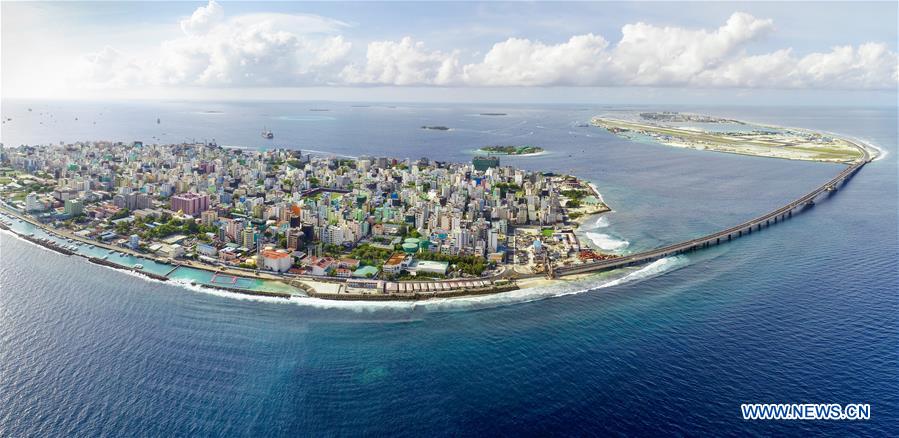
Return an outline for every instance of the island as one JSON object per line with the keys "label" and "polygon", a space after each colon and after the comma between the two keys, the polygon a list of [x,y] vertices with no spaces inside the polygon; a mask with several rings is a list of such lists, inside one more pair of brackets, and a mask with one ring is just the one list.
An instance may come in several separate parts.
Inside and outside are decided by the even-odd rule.
{"label": "island", "polygon": [[450,130],[450,128],[445,126],[441,126],[437,125],[433,126],[424,125],[420,127],[422,128],[421,129],[429,130],[446,131]]}
{"label": "island", "polygon": [[479,115],[484,116],[505,116],[509,115],[507,113],[495,112],[486,112],[482,113],[479,113]]}
{"label": "island", "polygon": [[85,257],[94,264],[132,271],[159,281],[187,281],[197,286],[285,298],[306,297],[341,300],[416,300],[502,292],[529,286],[549,275],[552,263],[570,265],[618,257],[614,254],[602,254],[581,243],[574,231],[589,216],[610,211],[595,186],[572,175],[532,171],[501,164],[499,157],[477,157],[468,163],[377,156],[337,157],[286,149],[252,150],[222,147],[212,143],[155,144],[99,141],[0,148],[0,226],[31,242],[64,255]]}
{"label": "island", "polygon": [[491,146],[486,146],[479,149],[480,152],[502,155],[528,155],[541,153],[545,150],[536,146],[526,145],[522,146],[504,145],[495,145]]}
{"label": "island", "polygon": [[[649,113],[639,113],[637,118],[609,117],[595,117],[592,121],[593,125],[607,129],[609,132],[631,140],[655,142],[669,146],[755,156],[796,160],[850,163],[863,158],[863,150],[853,142],[830,135],[797,128],[788,128],[750,123],[701,115],[671,112]],[[716,130],[702,128],[707,124],[715,124]]]}

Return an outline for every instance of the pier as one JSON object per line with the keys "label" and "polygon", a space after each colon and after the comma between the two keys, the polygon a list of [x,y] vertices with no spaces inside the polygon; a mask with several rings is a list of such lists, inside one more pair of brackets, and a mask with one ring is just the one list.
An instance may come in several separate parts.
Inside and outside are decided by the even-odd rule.
{"label": "pier", "polygon": [[727,242],[792,217],[795,210],[814,205],[815,199],[823,193],[834,192],[872,159],[867,149],[860,146],[856,146],[863,152],[863,158],[851,164],[836,176],[805,195],[771,212],[726,229],[704,236],[664,247],[612,259],[570,266],[555,267],[550,265],[547,271],[547,278],[557,278],[565,276],[604,271],[642,264],[667,257],[685,253]]}

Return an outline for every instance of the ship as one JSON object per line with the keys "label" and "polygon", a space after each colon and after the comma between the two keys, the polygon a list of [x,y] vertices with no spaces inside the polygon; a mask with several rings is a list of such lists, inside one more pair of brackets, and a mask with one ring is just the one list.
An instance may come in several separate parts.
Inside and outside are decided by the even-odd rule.
{"label": "ship", "polygon": [[161,119],[159,118],[157,118],[156,123],[159,124],[161,123]]}
{"label": "ship", "polygon": [[272,131],[267,129],[268,128],[264,128],[261,134],[263,138],[269,139],[273,139],[273,135]]}

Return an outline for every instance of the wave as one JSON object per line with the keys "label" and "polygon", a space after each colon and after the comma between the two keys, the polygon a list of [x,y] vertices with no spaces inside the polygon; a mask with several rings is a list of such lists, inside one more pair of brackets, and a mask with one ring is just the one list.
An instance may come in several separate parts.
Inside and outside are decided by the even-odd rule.
{"label": "wave", "polygon": [[857,138],[852,138],[850,139],[861,143],[865,147],[876,150],[878,155],[872,161],[879,161],[887,156],[888,156],[889,152],[885,149],[874,144],[874,142],[865,139]]}
{"label": "wave", "polygon": [[[289,304],[321,310],[349,311],[355,313],[369,313],[383,311],[411,312],[418,311],[433,312],[466,311],[526,303],[584,293],[652,278],[688,265],[689,261],[685,255],[679,255],[658,260],[637,269],[627,268],[617,271],[612,271],[613,278],[603,274],[595,275],[576,280],[555,280],[550,284],[524,288],[512,291],[488,295],[435,299],[423,301],[341,301],[299,296],[293,296],[288,299],[247,295],[213,288],[201,287],[185,281],[172,281],[168,282],[195,292],[239,300],[281,304]],[[125,273],[150,281],[162,282],[144,277],[132,272]]]}
{"label": "wave", "polygon": [[590,229],[606,228],[610,226],[610,223],[607,216],[602,215],[598,217],[596,221],[591,225]]}
{"label": "wave", "polygon": [[626,240],[616,238],[608,234],[602,233],[597,233],[588,231],[585,234],[597,248],[607,251],[619,251],[628,247],[630,243]]}

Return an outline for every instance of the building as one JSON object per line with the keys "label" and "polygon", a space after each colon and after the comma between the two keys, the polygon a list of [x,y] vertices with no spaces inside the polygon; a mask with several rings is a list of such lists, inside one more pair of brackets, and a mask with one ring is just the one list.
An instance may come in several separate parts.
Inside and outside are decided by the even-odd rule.
{"label": "building", "polygon": [[201,213],[201,223],[205,226],[213,226],[218,219],[218,213],[214,210],[206,210]]}
{"label": "building", "polygon": [[311,269],[312,274],[321,276],[328,275],[336,268],[337,264],[333,258],[327,257],[320,257],[310,256],[304,261]]}
{"label": "building", "polygon": [[138,235],[136,234],[132,234],[129,239],[129,247],[134,250],[138,249],[140,245],[140,239]]}
{"label": "building", "polygon": [[208,195],[188,192],[189,193],[183,193],[173,196],[171,200],[171,211],[179,211],[192,216],[196,216],[209,208],[209,200]]}
{"label": "building", "polygon": [[301,228],[291,228],[286,231],[287,248],[293,250],[299,249],[302,244],[303,240],[304,234]]}
{"label": "building", "polygon": [[169,244],[163,244],[160,252],[164,255],[174,259],[181,257],[185,254],[185,250],[181,245],[177,244],[167,245]]}
{"label": "building", "polygon": [[198,243],[196,246],[196,250],[199,254],[211,257],[215,257],[218,253],[218,250],[213,246],[209,244],[205,243]]}
{"label": "building", "polygon": [[350,278],[352,275],[353,271],[349,269],[345,268],[338,268],[334,271],[334,275],[338,277],[345,278]]}
{"label": "building", "polygon": [[418,260],[411,264],[409,271],[417,274],[423,273],[445,275],[448,269],[449,264],[446,262],[432,261]]}
{"label": "building", "polygon": [[263,268],[281,273],[286,272],[292,267],[292,257],[287,252],[272,250],[263,250],[261,254],[262,258],[262,266]]}
{"label": "building", "polygon": [[64,208],[64,214],[71,216],[77,216],[83,214],[84,210],[84,206],[82,201],[75,199],[69,199],[65,201]]}
{"label": "building", "polygon": [[472,161],[475,170],[480,171],[485,171],[490,168],[494,168],[499,167],[500,163],[499,157],[495,156],[475,156]]}
{"label": "building", "polygon": [[42,211],[45,209],[44,205],[38,198],[36,193],[32,192],[27,195],[25,201],[25,207],[26,211]]}
{"label": "building", "polygon": [[256,240],[256,233],[254,229],[249,226],[241,231],[240,235],[240,239],[239,243],[243,246],[247,248],[253,248],[255,244]]}
{"label": "building", "polygon": [[384,264],[381,269],[386,273],[390,275],[394,275],[398,274],[403,270],[408,268],[411,262],[411,256],[401,253],[396,253],[391,256]]}

